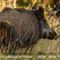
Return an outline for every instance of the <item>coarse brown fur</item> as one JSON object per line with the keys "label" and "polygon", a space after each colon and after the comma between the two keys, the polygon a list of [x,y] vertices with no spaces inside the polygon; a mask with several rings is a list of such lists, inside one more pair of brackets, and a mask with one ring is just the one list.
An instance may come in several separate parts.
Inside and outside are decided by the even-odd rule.
{"label": "coarse brown fur", "polygon": [[0,29],[1,33],[0,36],[1,34],[0,39],[1,39],[0,42],[0,50],[1,48],[3,52],[4,51],[5,54],[9,53],[7,54],[14,53],[15,49],[19,47],[20,48],[26,48],[26,46],[28,50],[29,47],[35,46],[34,45],[38,40],[40,38],[45,38],[54,39],[55,36],[56,38],[56,33],[49,27],[44,17],[43,11],[44,12],[41,7],[40,9],[39,7],[39,10],[35,10],[34,12],[34,10],[30,11],[26,10],[22,9],[24,10],[19,9],[21,10],[16,9],[6,8],[4,8],[2,12],[0,14]]}

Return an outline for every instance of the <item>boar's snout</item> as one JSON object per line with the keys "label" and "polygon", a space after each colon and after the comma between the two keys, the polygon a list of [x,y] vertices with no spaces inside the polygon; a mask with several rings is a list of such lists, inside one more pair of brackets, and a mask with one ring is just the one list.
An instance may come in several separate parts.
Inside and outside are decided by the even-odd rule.
{"label": "boar's snout", "polygon": [[50,29],[43,29],[42,33],[42,37],[45,38],[51,39],[55,39],[57,35],[54,30]]}

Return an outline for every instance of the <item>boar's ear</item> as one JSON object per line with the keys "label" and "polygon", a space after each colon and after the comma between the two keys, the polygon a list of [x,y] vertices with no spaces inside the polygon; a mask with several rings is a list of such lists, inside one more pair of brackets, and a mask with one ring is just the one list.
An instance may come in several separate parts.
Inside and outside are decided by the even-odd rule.
{"label": "boar's ear", "polygon": [[44,9],[41,7],[39,7],[36,14],[39,19],[44,18]]}
{"label": "boar's ear", "polygon": [[43,7],[39,7],[38,10],[39,12],[44,14],[44,10]]}

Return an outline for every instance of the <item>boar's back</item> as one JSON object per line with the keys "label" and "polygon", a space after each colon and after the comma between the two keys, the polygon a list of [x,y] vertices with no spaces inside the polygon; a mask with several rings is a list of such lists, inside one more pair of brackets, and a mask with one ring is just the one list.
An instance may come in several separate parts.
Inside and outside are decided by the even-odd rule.
{"label": "boar's back", "polygon": [[[29,13],[24,12],[20,12],[20,13],[14,9],[6,8],[0,13],[0,22],[8,22],[6,21],[10,22],[10,23],[13,27],[14,28],[12,37],[14,38],[11,40],[15,41],[17,40],[23,48],[24,45],[26,47],[28,45],[33,43],[33,42],[38,40],[39,38],[39,27],[38,20],[34,14],[30,12],[31,13],[27,12]],[[13,40],[13,39],[14,39],[15,40]]]}

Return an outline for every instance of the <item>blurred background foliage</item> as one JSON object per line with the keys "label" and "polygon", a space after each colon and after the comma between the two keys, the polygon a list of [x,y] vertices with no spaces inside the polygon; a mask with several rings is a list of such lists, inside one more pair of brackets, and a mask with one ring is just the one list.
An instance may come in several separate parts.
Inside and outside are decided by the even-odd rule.
{"label": "blurred background foliage", "polygon": [[39,6],[43,6],[44,8],[48,7],[46,8],[52,7],[53,8],[56,4],[60,3],[60,0],[0,0],[0,9],[1,9],[7,6],[14,8],[18,7],[22,7],[26,9],[30,9],[35,6],[37,9]]}

